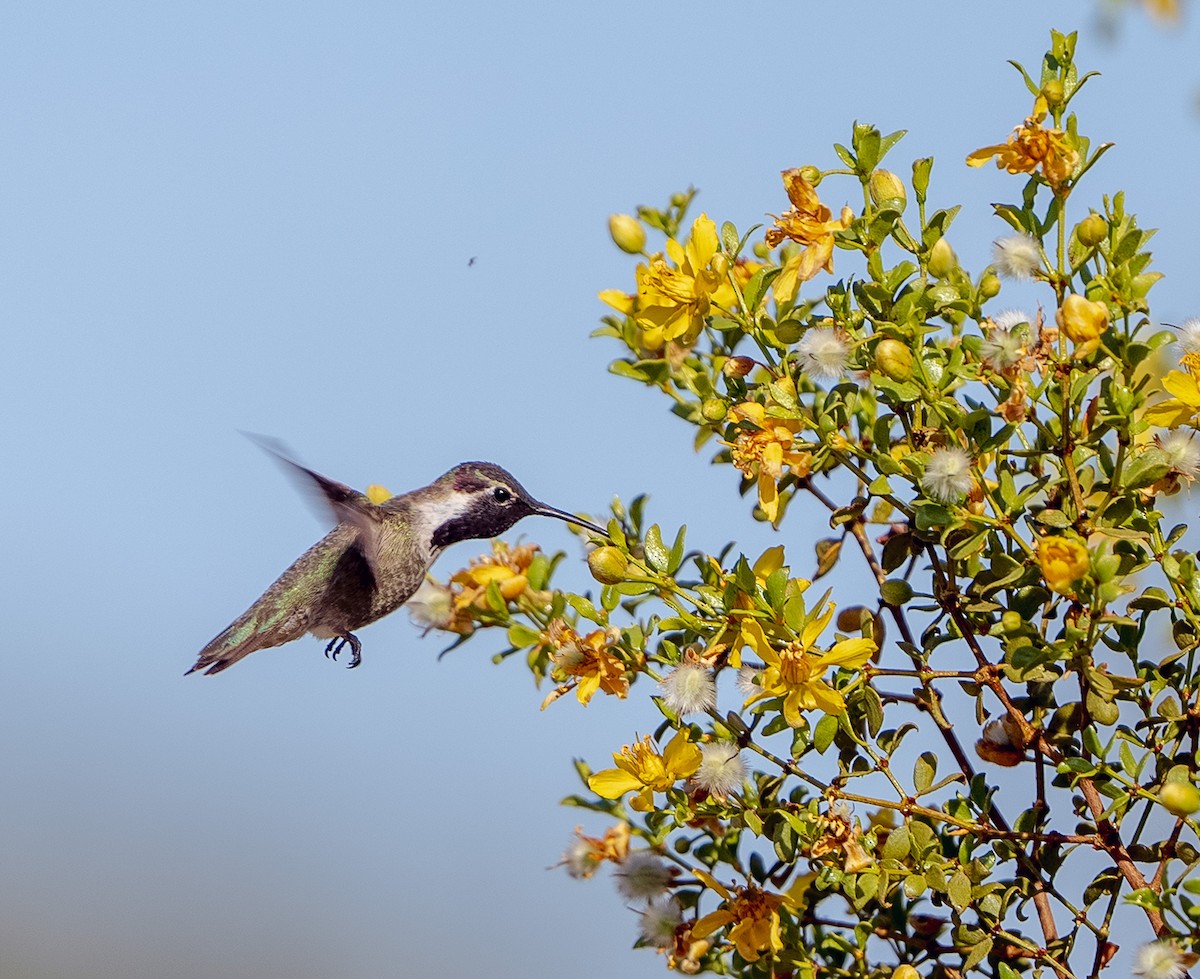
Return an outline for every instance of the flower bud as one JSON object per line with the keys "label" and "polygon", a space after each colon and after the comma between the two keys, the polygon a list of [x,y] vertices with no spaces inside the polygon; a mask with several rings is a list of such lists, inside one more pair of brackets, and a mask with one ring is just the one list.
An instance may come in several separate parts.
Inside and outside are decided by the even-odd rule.
{"label": "flower bud", "polygon": [[727,416],[728,407],[725,401],[720,398],[713,397],[704,400],[701,406],[701,414],[705,421],[716,423],[722,421]]}
{"label": "flower bud", "polygon": [[869,191],[871,199],[877,206],[894,208],[902,211],[906,204],[907,197],[904,185],[897,175],[887,170],[879,169],[872,172],[869,182]]}
{"label": "flower bud", "polygon": [[772,250],[770,246],[764,241],[758,241],[753,246],[753,253],[759,260],[765,260],[769,258]]}
{"label": "flower bud", "polygon": [[920,973],[911,965],[907,964],[903,964],[894,969],[890,979],[920,979]]}
{"label": "flower bud", "polygon": [[901,382],[912,379],[914,359],[912,353],[906,345],[893,338],[885,337],[875,346],[874,357],[875,367],[884,375],[894,381]]}
{"label": "flower bud", "polygon": [[1082,541],[1072,536],[1046,536],[1038,541],[1037,560],[1047,585],[1056,593],[1069,596],[1075,594],[1076,586],[1088,573],[1090,564],[1090,552]]}
{"label": "flower bud", "polygon": [[1004,633],[1011,635],[1020,632],[1024,625],[1024,618],[1019,612],[1010,609],[1005,611],[1001,617],[1001,628]]}
{"label": "flower bud", "polygon": [[800,174],[803,180],[815,188],[820,182],[823,176],[820,170],[816,166],[807,165],[799,168]]}
{"label": "flower bud", "polygon": [[730,377],[739,378],[744,377],[752,371],[756,363],[755,359],[741,355],[728,358],[723,365],[722,370],[725,376]]}
{"label": "flower bud", "polygon": [[616,584],[626,580],[628,565],[625,555],[617,548],[613,546],[602,546],[591,552],[587,558],[589,569],[594,579],[603,584]]}
{"label": "flower bud", "polygon": [[949,275],[958,265],[958,260],[948,241],[944,237],[938,239],[929,251],[928,267],[931,274],[940,279]]}
{"label": "flower bud", "polygon": [[1001,288],[1001,283],[999,277],[991,272],[987,272],[981,278],[979,284],[979,294],[984,299],[990,299],[995,297],[999,292]]}
{"label": "flower bud", "polygon": [[1187,816],[1200,810],[1200,790],[1190,783],[1186,782],[1167,782],[1159,791],[1159,800],[1168,811],[1177,816]]}
{"label": "flower bud", "polygon": [[1065,297],[1056,315],[1057,324],[1070,340],[1077,345],[1076,356],[1087,356],[1098,347],[1100,338],[1107,326],[1109,319],[1107,306],[1101,302],[1089,300],[1085,296],[1073,293]]}
{"label": "flower bud", "polygon": [[646,238],[645,229],[637,219],[627,214],[612,214],[608,220],[610,235],[615,244],[622,250],[631,254],[640,254],[644,249]]}
{"label": "flower bud", "polygon": [[1055,107],[1062,103],[1064,96],[1064,88],[1062,82],[1057,79],[1050,79],[1043,84],[1040,93],[1049,107]]}
{"label": "flower bud", "polygon": [[1075,230],[1075,234],[1080,243],[1088,247],[1095,247],[1106,239],[1108,232],[1108,223],[1105,218],[1094,212],[1078,224]]}
{"label": "flower bud", "polygon": [[687,194],[680,192],[675,192],[670,199],[670,206],[677,208],[681,208],[687,205],[689,198]]}

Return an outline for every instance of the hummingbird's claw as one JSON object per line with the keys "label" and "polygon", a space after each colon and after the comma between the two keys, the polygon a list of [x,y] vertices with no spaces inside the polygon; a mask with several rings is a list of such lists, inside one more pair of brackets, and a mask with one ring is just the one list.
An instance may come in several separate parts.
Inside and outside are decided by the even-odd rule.
{"label": "hummingbird's claw", "polygon": [[352,669],[360,665],[362,660],[361,651],[361,641],[351,633],[347,633],[343,636],[339,636],[330,641],[325,650],[326,657],[336,661],[338,655],[345,646],[349,644],[351,651],[351,660],[347,668]]}

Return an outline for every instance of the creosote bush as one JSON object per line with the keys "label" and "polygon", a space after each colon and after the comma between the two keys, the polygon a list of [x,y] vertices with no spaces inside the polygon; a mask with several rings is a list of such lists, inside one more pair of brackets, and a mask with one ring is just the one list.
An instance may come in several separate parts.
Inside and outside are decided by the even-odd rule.
{"label": "creosote bush", "polygon": [[[647,729],[599,765],[577,764],[584,790],[566,801],[612,819],[603,837],[576,836],[563,861],[580,878],[610,863],[622,897],[637,909],[637,943],[660,950],[671,970],[766,977],[1097,976],[1130,943],[1136,974],[1161,979],[1184,974],[1200,922],[1197,761],[1200,738],[1200,575],[1183,526],[1168,527],[1159,504],[1200,472],[1200,320],[1156,331],[1146,299],[1159,276],[1123,194],[1093,192],[1094,167],[1110,145],[1084,136],[1071,106],[1090,77],[1075,68],[1075,36],[1055,33],[1037,76],[1024,72],[1027,115],[1008,138],[970,153],[967,166],[996,165],[1014,176],[1012,202],[993,205],[1004,226],[990,266],[972,273],[962,266],[948,236],[958,208],[930,210],[931,158],[915,159],[905,180],[883,165],[903,136],[860,124],[826,162],[784,170],[776,220],[764,230],[690,215],[693,191],[609,222],[614,243],[638,260],[632,289],[600,293],[612,311],[597,333],[623,347],[613,373],[659,390],[719,464],[732,466],[756,516],[786,533],[797,502],[826,515],[830,531],[811,554],[688,551],[684,531],[647,522],[645,499],[614,505],[608,541],[597,540],[587,562],[598,589],[588,596],[556,590],[551,578],[562,557],[500,544],[447,582],[426,584],[413,609],[421,625],[467,636],[498,627],[548,692],[542,707],[648,691]],[[870,582],[839,608],[817,580],[852,561]],[[1037,308],[1004,308],[999,301],[1009,281],[1027,282]],[[1136,906],[1141,931],[1115,937],[1111,928],[1121,902]],[[835,213],[824,201],[858,196],[862,203]]]}

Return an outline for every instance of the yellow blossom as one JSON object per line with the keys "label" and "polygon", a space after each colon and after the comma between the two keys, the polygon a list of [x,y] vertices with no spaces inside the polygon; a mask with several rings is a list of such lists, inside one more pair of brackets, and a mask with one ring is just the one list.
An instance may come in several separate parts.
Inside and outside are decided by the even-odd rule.
{"label": "yellow blossom", "polygon": [[806,476],[810,472],[811,452],[792,447],[804,423],[797,419],[768,417],[764,406],[756,402],[745,402],[733,407],[729,413],[733,419],[750,422],[759,430],[741,432],[734,443],[724,443],[730,446],[733,465],[747,476],[756,479],[759,505],[771,523],[776,523],[779,514],[778,482],[784,477],[783,467],[787,466],[798,477]]}
{"label": "yellow blossom", "polygon": [[1058,128],[1043,129],[1041,124],[1049,112],[1045,99],[1039,96],[1035,102],[1033,114],[1017,127],[1006,143],[979,148],[967,156],[966,162],[969,166],[978,167],[995,157],[997,166],[1011,173],[1032,173],[1040,168],[1042,176],[1057,193],[1074,172],[1079,163],[1079,155],[1069,134]]}
{"label": "yellow blossom", "polygon": [[551,676],[564,685],[547,697],[542,708],[572,688],[568,678],[575,678],[574,687],[579,702],[586,706],[598,690],[622,699],[627,696],[629,685],[626,664],[610,651],[621,635],[618,629],[598,629],[582,637],[561,619],[554,619],[542,635],[540,645],[551,650],[552,659]]}
{"label": "yellow blossom", "polygon": [[1151,425],[1167,428],[1175,428],[1181,425],[1195,425],[1197,415],[1200,415],[1200,378],[1186,357],[1183,364],[1188,371],[1170,370],[1161,381],[1161,386],[1171,397],[1150,406],[1145,410],[1143,417]]}
{"label": "yellow blossom", "polygon": [[660,255],[654,256],[649,263],[638,266],[636,307],[632,312],[643,331],[643,342],[650,351],[660,349],[670,340],[687,347],[696,340],[714,303],[725,306],[732,305],[734,295],[727,279],[730,263],[721,251],[715,223],[703,213],[694,222],[687,246],[668,238],[666,249],[670,263]]}
{"label": "yellow blossom", "polygon": [[1154,16],[1163,21],[1177,21],[1179,17],[1179,0],[1143,0],[1143,6]]}
{"label": "yellow blossom", "polygon": [[1090,300],[1079,294],[1069,294],[1064,300],[1056,315],[1056,320],[1059,327],[1076,346],[1075,357],[1088,357],[1098,348],[1101,337],[1108,324],[1108,308],[1104,303]]}
{"label": "yellow blossom", "polygon": [[617,767],[597,772],[588,779],[589,788],[602,798],[617,799],[631,791],[637,792],[629,804],[638,812],[649,812],[654,810],[653,793],[668,791],[677,782],[694,774],[699,767],[702,757],[699,748],[689,742],[686,729],[680,729],[660,754],[648,735],[640,741],[623,747],[620,753],[614,753],[613,758]]}
{"label": "yellow blossom", "polygon": [[876,648],[876,642],[865,637],[842,639],[823,652],[812,647],[834,615],[835,607],[829,604],[807,621],[798,640],[789,643],[777,650],[764,636],[760,645],[757,637],[747,635],[748,642],[767,665],[755,682],[761,689],[746,701],[746,706],[760,700],[772,697],[783,697],[784,717],[791,726],[798,727],[802,724],[801,710],[819,709],[828,714],[840,714],[846,709],[842,694],[822,679],[830,667],[862,668]]}
{"label": "yellow blossom", "polygon": [[470,566],[455,573],[450,579],[451,585],[461,589],[454,599],[455,610],[473,606],[477,608],[486,608],[486,596],[489,585],[495,583],[502,597],[508,602],[514,601],[528,590],[527,571],[539,548],[535,545],[522,545],[510,548],[505,542],[497,541],[493,543],[493,553],[473,559]]}
{"label": "yellow blossom", "polygon": [[592,877],[600,865],[607,860],[620,865],[628,856],[631,833],[628,823],[622,822],[607,829],[602,839],[585,835],[579,825],[575,829],[575,838],[567,850],[559,865],[566,865],[569,874],[573,877],[584,879]]}
{"label": "yellow blossom", "polygon": [[805,246],[786,262],[773,287],[776,300],[787,301],[794,299],[800,284],[813,278],[822,270],[832,273],[835,234],[848,228],[854,220],[854,212],[848,207],[843,207],[840,217],[834,221],[830,208],[820,202],[815,187],[804,178],[801,169],[793,168],[782,172],[783,182],[792,207],[782,215],[778,216],[775,223],[766,233],[766,241],[772,248],[789,239]]}
{"label": "yellow blossom", "polygon": [[699,919],[692,927],[691,934],[694,938],[704,938],[721,928],[731,924],[726,936],[746,962],[756,962],[764,951],[772,955],[783,948],[780,926],[779,908],[787,901],[783,895],[764,891],[755,886],[739,887],[732,892],[705,872],[697,869],[694,873],[705,885],[718,893],[724,899],[721,907]]}
{"label": "yellow blossom", "polygon": [[1069,595],[1074,593],[1074,586],[1087,574],[1089,567],[1089,553],[1087,547],[1078,539],[1065,536],[1047,536],[1039,540],[1037,550],[1037,560],[1047,585],[1058,594]]}
{"label": "yellow blossom", "polygon": [[365,494],[372,504],[378,505],[391,499],[392,495],[388,489],[378,484],[371,484],[366,489]]}

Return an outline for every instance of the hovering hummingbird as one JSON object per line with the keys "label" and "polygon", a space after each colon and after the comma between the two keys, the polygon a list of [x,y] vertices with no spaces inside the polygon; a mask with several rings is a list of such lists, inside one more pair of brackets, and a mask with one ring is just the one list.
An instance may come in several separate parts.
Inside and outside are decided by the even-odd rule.
{"label": "hovering hummingbird", "polygon": [[431,484],[376,504],[354,489],[302,466],[269,445],[262,445],[297,474],[312,483],[337,520],[335,528],[291,565],[249,609],[204,647],[189,672],[219,673],[256,650],[282,645],[309,633],[329,641],[325,653],[333,658],[348,644],[351,654],[350,669],[361,663],[361,643],[353,632],[396,610],[415,593],[435,560],[445,547],[464,539],[496,537],[530,514],[553,517],[608,537],[601,527],[534,499],[512,475],[497,465],[480,461],[459,464]]}

